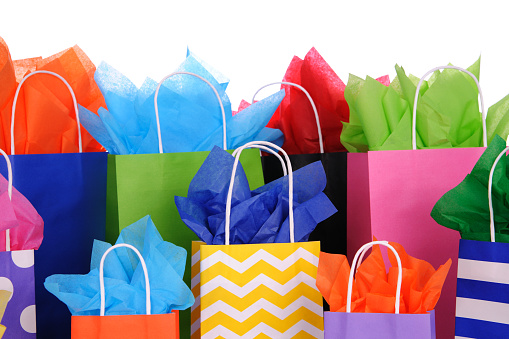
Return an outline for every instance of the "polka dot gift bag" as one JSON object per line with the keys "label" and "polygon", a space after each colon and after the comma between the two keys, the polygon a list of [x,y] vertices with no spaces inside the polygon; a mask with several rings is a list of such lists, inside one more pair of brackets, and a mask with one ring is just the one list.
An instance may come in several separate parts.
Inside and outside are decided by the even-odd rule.
{"label": "polka dot gift bag", "polygon": [[1,246],[0,259],[0,290],[6,290],[12,293],[2,320],[2,325],[6,327],[4,338],[15,338],[19,339],[36,338],[34,263],[34,249],[38,249],[43,239],[43,220],[28,200],[13,187],[11,163],[4,151],[0,149],[1,153],[7,162],[8,172],[8,181],[0,174],[0,237],[4,237],[5,246]]}

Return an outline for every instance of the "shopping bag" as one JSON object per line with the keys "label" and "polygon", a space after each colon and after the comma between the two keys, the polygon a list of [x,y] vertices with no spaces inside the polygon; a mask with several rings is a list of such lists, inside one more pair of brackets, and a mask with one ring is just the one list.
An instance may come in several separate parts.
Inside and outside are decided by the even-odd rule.
{"label": "shopping bag", "polygon": [[457,282],[455,332],[456,338],[505,338],[509,332],[509,324],[507,312],[509,301],[509,283],[508,279],[509,259],[509,244],[505,243],[476,241],[461,239],[459,246],[458,277]]}
{"label": "shopping bag", "polygon": [[316,275],[320,246],[318,242],[306,242],[294,243],[295,236],[293,210],[293,176],[291,164],[285,152],[280,148],[269,143],[258,142],[262,145],[269,145],[282,152],[286,159],[289,179],[289,212],[290,243],[274,243],[230,245],[230,215],[235,174],[240,155],[245,147],[258,147],[253,143],[248,143],[237,150],[227,197],[224,228],[225,245],[200,245],[200,294],[201,312],[200,317],[202,338],[234,337],[246,335],[250,337],[263,336],[274,338],[323,338],[323,321],[322,298],[316,287]]}
{"label": "shopping bag", "polygon": [[[192,338],[200,337],[200,289],[199,285],[200,261],[200,244],[219,245],[224,244],[224,215],[231,172],[235,158],[215,146],[190,184],[187,197],[175,197],[176,204],[183,221],[198,235],[203,242],[193,242],[192,249],[191,287],[196,300],[191,312],[192,320],[191,330]],[[237,171],[232,214],[235,220],[230,226],[231,230],[230,243],[236,244],[286,242],[289,236],[288,223],[284,221],[288,217],[283,193],[288,182],[282,178],[261,187],[251,192],[243,170]],[[294,212],[299,215],[296,224],[299,231],[297,237],[298,242],[306,241],[317,224],[337,211],[323,192],[326,185],[326,175],[319,161],[294,172],[293,178],[294,186],[294,196],[297,196]],[[248,145],[273,153],[280,161],[286,177],[287,173],[285,161],[276,151],[269,147],[253,143]],[[210,180],[211,176],[215,176],[215,180]]]}
{"label": "shopping bag", "polygon": [[[0,196],[7,194],[8,201],[3,201],[0,205],[0,219],[4,219],[6,215],[12,214],[13,222],[6,223],[5,220],[1,220],[3,243],[2,247],[5,251],[0,252],[0,289],[9,291],[13,294],[9,298],[9,302],[3,314],[5,300],[1,299],[3,316],[2,323],[5,327],[6,337],[19,338],[36,338],[35,297],[34,256],[34,249],[38,249],[42,240],[43,220],[27,199],[20,194],[13,186],[13,180],[11,163],[6,153],[0,149],[0,153],[4,156],[7,163],[8,181],[4,182],[4,178],[0,175]],[[0,295],[3,299],[3,294]]]}
{"label": "shopping bag", "polygon": [[[436,316],[437,338],[452,338],[454,331],[454,321],[457,256],[459,235],[455,232],[440,226],[430,217],[430,213],[437,200],[446,192],[458,184],[470,170],[483,152],[484,148],[466,148],[416,149],[415,120],[417,109],[417,101],[413,104],[413,150],[381,151],[370,151],[366,153],[349,153],[347,175],[347,241],[349,246],[348,257],[353,258],[353,248],[358,248],[372,239],[373,234],[380,238],[389,238],[403,245],[411,255],[425,260],[436,267],[449,258],[453,259],[451,274],[444,284],[443,295],[435,308]],[[419,91],[423,79],[432,72],[441,68],[454,68],[466,72],[478,83],[474,75],[467,71],[453,66],[437,67],[424,75],[417,87],[415,100],[417,100]],[[483,140],[486,147],[484,106],[481,95],[481,101],[483,124]]]}
{"label": "shopping bag", "polygon": [[[440,224],[460,231],[461,237],[459,246],[456,300],[456,315],[455,332],[456,338],[505,338],[509,332],[509,318],[507,312],[509,305],[509,246],[506,229],[507,225],[507,159],[506,154],[509,149],[509,144],[504,142],[500,137],[496,136],[469,175],[456,187],[444,195],[433,208],[432,215]],[[452,206],[456,206],[460,213],[465,215],[458,215],[450,210]]]}
{"label": "shopping bag", "polygon": [[[400,301],[403,271],[400,257],[394,247],[390,245],[387,241],[374,241],[366,244],[358,250],[352,262],[348,284],[346,312],[324,312],[324,335],[325,339],[339,338],[350,339],[361,339],[386,338],[397,339],[401,338],[424,339],[436,338],[435,333],[435,316],[433,311],[422,314],[400,314]],[[383,245],[388,247],[392,251],[396,258],[398,265],[398,275],[394,310],[394,313],[370,313],[352,312],[353,281],[359,257],[364,255],[364,252],[374,245]]]}
{"label": "shopping bag", "polygon": [[[72,330],[71,338],[74,339],[146,339],[175,339],[179,338],[178,317],[176,313],[158,314],[151,314],[151,297],[150,284],[146,264],[140,252],[133,246],[129,244],[116,244],[105,251],[101,259],[99,271],[99,279],[101,294],[101,305],[100,316],[73,316],[71,326]],[[146,315],[106,315],[105,312],[106,303],[104,273],[104,262],[108,253],[119,247],[124,247],[132,249],[140,259],[140,264],[142,265],[145,278],[146,300]]]}
{"label": "shopping bag", "polygon": [[[304,93],[311,104],[313,110],[318,131],[318,141],[320,153],[300,154],[288,154],[293,168],[298,169],[318,160],[322,162],[327,178],[327,184],[324,192],[338,210],[339,212],[319,223],[310,236],[310,241],[320,241],[321,250],[330,253],[337,253],[346,254],[347,241],[346,236],[346,186],[347,152],[324,152],[324,145],[318,112],[314,102],[307,90],[297,84],[289,82],[276,82],[264,86],[257,91],[253,97],[252,103],[256,95],[261,89],[274,84],[280,84],[297,87]],[[262,156],[262,165],[265,183],[268,183],[282,176],[283,172],[277,157],[269,156]]]}
{"label": "shopping bag", "polygon": [[[108,241],[114,241],[122,228],[149,214],[158,226],[163,239],[171,242],[186,249],[188,254],[184,281],[191,287],[191,245],[193,240],[198,240],[197,236],[182,222],[172,196],[185,196],[190,182],[210,152],[203,152],[163,153],[160,132],[158,127],[159,154],[108,155],[108,180],[106,210],[106,237]],[[245,169],[253,189],[264,184],[259,153],[257,150],[249,150],[244,163]],[[190,310],[180,311],[180,325],[182,338],[189,337],[190,325]],[[210,84],[199,75],[183,72],[176,72],[164,78],[159,84],[158,88],[169,77],[175,74],[185,74],[195,76]],[[157,96],[158,89],[155,96],[156,118],[158,122]],[[218,95],[216,95],[222,108],[223,122],[225,121],[223,105]],[[225,134],[223,133],[223,146],[226,150]],[[211,84],[210,87],[217,93]]]}
{"label": "shopping bag", "polygon": [[[7,305],[9,301],[12,296],[12,291],[8,291],[4,289],[5,290],[0,290],[0,321],[2,321],[5,311]],[[0,338],[4,338],[3,337],[6,331],[6,326],[0,324]],[[34,324],[35,322],[35,318],[33,322]]]}
{"label": "shopping bag", "polygon": [[[37,331],[37,338],[69,338],[70,328],[70,315],[68,309],[48,292],[44,288],[43,284],[46,277],[52,274],[64,272],[79,273],[88,269],[90,261],[89,249],[94,239],[104,239],[106,195],[106,176],[107,154],[102,152],[92,153],[38,154],[15,154],[15,149],[11,146],[11,159],[16,187],[33,205],[45,222],[44,241],[35,255],[35,283]],[[18,93],[23,81],[34,75],[44,76],[53,75],[70,87],[64,78],[55,73],[43,71],[36,71],[27,75],[17,88]],[[77,113],[76,98],[71,90],[75,108]],[[16,102],[13,103],[12,112],[16,112]],[[14,137],[11,133],[11,145],[14,145]],[[81,140],[78,140],[79,149],[82,149]]]}

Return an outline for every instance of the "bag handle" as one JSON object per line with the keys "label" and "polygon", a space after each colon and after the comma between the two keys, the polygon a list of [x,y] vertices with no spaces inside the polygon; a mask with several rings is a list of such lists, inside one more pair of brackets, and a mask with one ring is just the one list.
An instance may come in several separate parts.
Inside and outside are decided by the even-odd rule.
{"label": "bag handle", "polygon": [[509,136],[506,142],[506,148],[498,155],[493,164],[490,171],[488,185],[488,200],[489,204],[490,222],[490,228],[491,242],[495,242],[495,232],[494,215],[492,197],[492,189],[493,177],[495,169],[499,161],[506,152],[509,151]]}
{"label": "bag handle", "polygon": [[353,284],[354,274],[357,270],[355,268],[360,255],[364,256],[364,253],[366,250],[374,245],[384,245],[393,252],[396,258],[398,265],[398,276],[396,293],[395,308],[395,314],[399,314],[400,308],[400,299],[402,280],[402,267],[401,260],[397,252],[394,247],[390,245],[388,241],[372,241],[362,246],[356,253],[351,266],[350,274],[348,284],[348,289],[346,311],[347,313],[351,313],[351,304]]}
{"label": "bag handle", "polygon": [[262,146],[269,146],[281,152],[285,158],[287,166],[282,166],[288,168],[289,192],[289,217],[290,239],[291,244],[295,242],[294,229],[293,200],[293,172],[290,160],[286,152],[278,146],[270,142],[264,141],[251,141],[238,148],[234,151],[235,157],[227,198],[225,216],[225,245],[229,245],[230,231],[230,219],[234,180],[240,156],[244,149],[250,147],[267,149]]}
{"label": "bag handle", "polygon": [[318,131],[318,137],[319,141],[320,153],[324,153],[323,143],[323,139],[322,135],[320,122],[319,117],[316,106],[313,100],[308,92],[302,86],[295,83],[289,82],[274,82],[263,86],[257,90],[253,96],[252,100],[252,104],[253,104],[256,96],[261,90],[269,86],[277,84],[287,85],[296,87],[303,91],[305,95],[306,95],[312,106],[314,113]]}
{"label": "bag handle", "polygon": [[17,88],[15,94],[12,107],[11,120],[11,154],[13,155],[15,154],[14,133],[15,111],[19,93],[22,86],[25,81],[30,77],[36,74],[48,74],[56,77],[62,81],[67,87],[72,97],[75,112],[76,116],[77,129],[78,133],[78,139],[79,153],[82,153],[82,139],[81,134],[79,113],[75,94],[68,82],[64,78],[58,74],[50,71],[42,70],[38,70],[28,74],[22,79]]}
{"label": "bag handle", "polygon": [[[283,172],[283,176],[285,176],[288,174],[287,171],[287,167],[285,161],[278,152],[268,147],[261,145],[257,145],[256,149],[257,148],[258,148],[267,152],[271,153],[278,158],[282,166]],[[232,156],[235,157],[236,157],[239,151],[240,147],[239,147],[232,152]]]}
{"label": "bag handle", "polygon": [[164,82],[169,78],[175,75],[190,75],[195,77],[205,82],[214,92],[218,100],[221,109],[223,125],[223,149],[227,150],[226,120],[226,118],[224,107],[218,92],[214,86],[207,80],[203,77],[191,72],[178,71],[170,74],[164,77],[159,83],[156,89],[154,97],[154,103],[156,118],[158,136],[159,148],[159,153],[163,153],[163,148],[161,134],[161,129],[160,124],[159,113],[157,101],[158,95],[160,88]]}
{"label": "bag handle", "polygon": [[132,249],[136,253],[139,258],[144,272],[146,289],[146,314],[149,315],[151,314],[150,289],[147,267],[145,262],[142,256],[138,250],[133,246],[129,244],[121,243],[122,244],[117,244],[107,249],[101,258],[99,271],[100,275],[100,295],[101,299],[100,312],[100,316],[105,316],[105,298],[104,275],[104,262],[106,257],[108,253],[117,248],[122,247],[126,247]]}
{"label": "bag handle", "polygon": [[476,76],[469,71],[465,69],[455,66],[448,65],[446,66],[439,66],[432,69],[425,73],[421,78],[417,86],[414,99],[413,111],[412,120],[412,146],[413,150],[417,150],[416,141],[416,122],[417,104],[419,93],[420,88],[425,78],[430,74],[438,70],[443,69],[455,69],[463,72],[467,74],[472,77],[475,82],[477,86],[479,95],[479,99],[481,106],[481,111],[483,134],[483,143],[484,147],[487,147],[486,117],[486,114],[484,108],[484,101],[480,85]]}
{"label": "bag handle", "polygon": [[[12,169],[12,165],[10,160],[4,150],[0,149],[0,153],[2,154],[6,161],[8,173],[8,195],[10,200],[12,201],[13,178]],[[10,251],[11,250],[10,241],[10,229],[6,229],[6,251]]]}

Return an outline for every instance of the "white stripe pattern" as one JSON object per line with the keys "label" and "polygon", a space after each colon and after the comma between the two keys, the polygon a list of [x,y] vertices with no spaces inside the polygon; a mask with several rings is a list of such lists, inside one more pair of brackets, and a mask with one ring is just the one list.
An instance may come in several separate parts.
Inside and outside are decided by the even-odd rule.
{"label": "white stripe pattern", "polygon": [[278,339],[288,339],[292,338],[301,331],[305,331],[314,337],[319,339],[323,338],[323,331],[315,327],[303,320],[301,320],[293,326],[283,333],[280,332],[263,323],[262,322],[242,336],[238,335],[221,325],[219,325],[202,336],[202,339],[208,339],[220,337],[231,339],[250,339],[254,338],[262,333],[271,338]]}
{"label": "white stripe pattern", "polygon": [[323,316],[323,307],[311,300],[303,296],[301,296],[285,308],[281,308],[262,298],[258,300],[243,311],[240,311],[224,302],[220,300],[201,311],[201,319],[204,321],[219,312],[223,313],[239,322],[243,322],[262,309],[282,320],[286,319],[287,317],[291,315],[300,308],[303,307],[311,311],[319,316]]}
{"label": "white stripe pattern", "polygon": [[[199,316],[196,321],[191,325],[191,335],[194,335],[196,331],[200,332],[201,321]],[[199,269],[196,275],[197,276],[192,277],[191,284],[191,289],[194,289],[200,282],[200,273]],[[200,250],[199,250],[192,256],[191,261],[192,267],[195,265],[199,265],[200,257]],[[197,309],[198,308],[200,308],[200,294],[198,291],[198,295],[195,297],[195,301],[194,303],[191,307],[191,313]]]}
{"label": "white stripe pattern", "polygon": [[474,319],[499,323],[504,324],[509,324],[509,304],[481,300],[456,297],[456,317]]}
{"label": "white stripe pattern", "polygon": [[192,266],[200,261],[200,250],[198,250],[193,256],[192,254],[191,262]]}
{"label": "white stripe pattern", "polygon": [[259,275],[245,285],[241,287],[220,275],[214,278],[201,286],[200,290],[201,294],[205,295],[211,292],[217,288],[221,287],[240,298],[244,297],[250,293],[258,287],[262,285],[266,286],[275,292],[283,296],[290,292],[300,284],[303,283],[317,290],[316,283],[316,278],[314,278],[304,272],[300,272],[286,283],[282,284],[263,274]]}
{"label": "white stripe pattern", "polygon": [[199,294],[196,298],[195,296],[195,302],[191,307],[191,312],[195,309],[200,306],[200,296]]}
{"label": "white stripe pattern", "polygon": [[200,330],[201,323],[200,319],[197,319],[191,326],[191,334],[194,334],[195,332]]}
{"label": "white stripe pattern", "polygon": [[296,263],[298,259],[303,259],[316,266],[318,266],[318,257],[301,247],[283,260],[281,260],[268,252],[262,249],[259,250],[242,262],[240,262],[222,251],[218,251],[201,261],[200,265],[201,272],[220,262],[240,273],[243,273],[260,261],[264,261],[281,271],[284,271]]}
{"label": "white stripe pattern", "polygon": [[459,336],[455,336],[455,339],[474,339],[476,338],[465,337]]}
{"label": "white stripe pattern", "polygon": [[505,284],[509,284],[509,264],[503,263],[483,261],[464,259],[458,259],[458,278],[481,281]]}
{"label": "white stripe pattern", "polygon": [[195,286],[199,285],[200,281],[200,273],[198,272],[191,280],[191,288],[192,290]]}

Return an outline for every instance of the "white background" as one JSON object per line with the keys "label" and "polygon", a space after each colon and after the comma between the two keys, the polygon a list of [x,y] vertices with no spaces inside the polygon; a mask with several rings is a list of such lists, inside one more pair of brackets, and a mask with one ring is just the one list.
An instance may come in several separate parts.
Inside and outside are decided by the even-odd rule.
{"label": "white background", "polygon": [[293,56],[303,57],[313,45],[346,84],[349,72],[362,77],[369,75],[374,77],[389,74],[391,79],[395,76],[394,64],[400,64],[409,73],[420,76],[432,67],[449,63],[462,67],[470,66],[481,54],[481,84],[488,107],[509,93],[509,12],[505,1],[399,1],[395,0],[379,1],[262,0],[252,1],[215,0],[205,1],[159,1],[155,0],[123,1],[102,0],[63,1],[1,0],[0,5],[0,33],[9,47],[13,60],[37,56],[47,57],[76,44],[80,46],[96,65],[104,60],[124,74],[139,86],[147,75],[157,81],[174,70],[185,58],[187,47],[231,80],[227,92],[235,109],[241,99],[249,100],[257,89],[268,82],[281,80]]}

